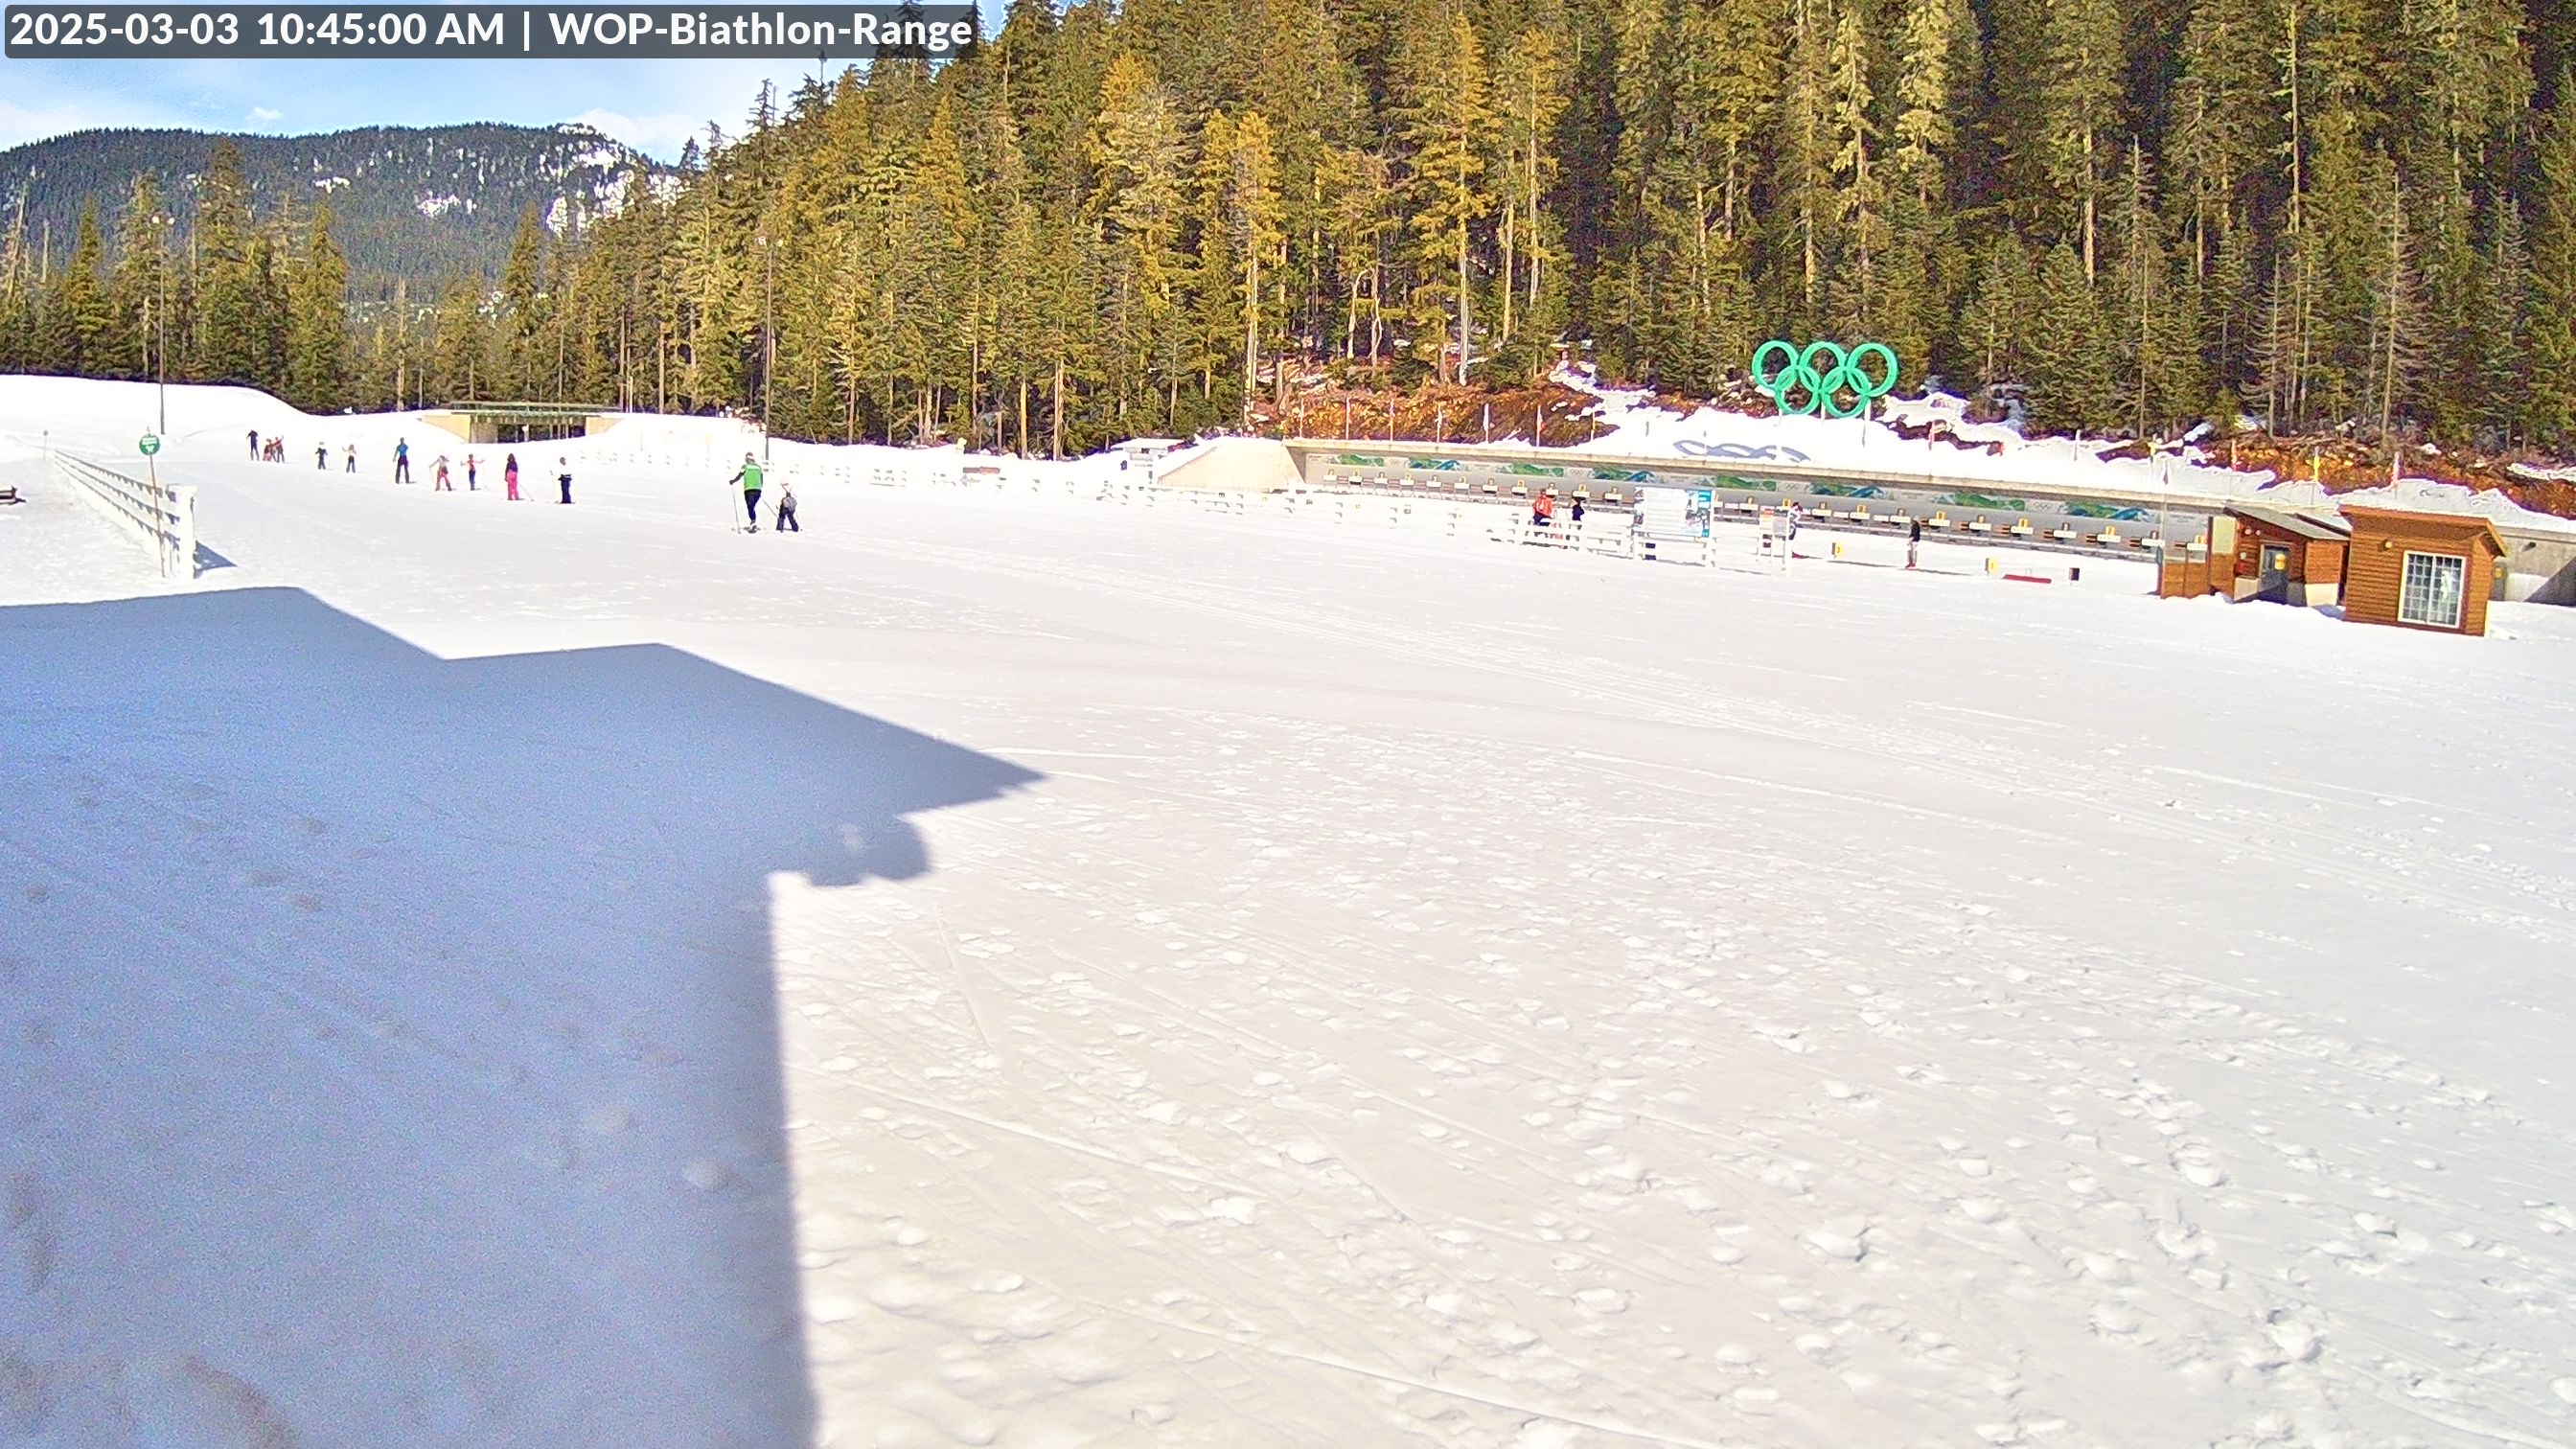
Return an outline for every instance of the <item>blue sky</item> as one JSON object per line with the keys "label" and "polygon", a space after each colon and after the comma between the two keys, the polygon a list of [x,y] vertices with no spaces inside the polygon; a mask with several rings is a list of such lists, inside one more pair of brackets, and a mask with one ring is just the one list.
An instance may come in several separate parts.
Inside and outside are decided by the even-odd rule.
{"label": "blue sky", "polygon": [[[815,61],[222,61],[178,62],[0,59],[0,147],[91,127],[161,127],[296,134],[368,125],[429,125],[476,121],[540,124],[580,120],[664,160],[674,158],[684,138],[712,119],[737,132],[763,79],[775,80],[784,94],[814,70]],[[999,3],[986,4],[988,24],[998,20]]]}

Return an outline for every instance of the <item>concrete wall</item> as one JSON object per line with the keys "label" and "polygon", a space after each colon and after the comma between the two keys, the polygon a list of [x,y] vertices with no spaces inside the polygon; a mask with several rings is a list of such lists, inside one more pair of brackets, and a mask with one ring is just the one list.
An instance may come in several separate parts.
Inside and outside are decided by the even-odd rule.
{"label": "concrete wall", "polygon": [[425,425],[439,429],[469,443],[479,443],[487,440],[474,436],[472,420],[467,413],[447,411],[431,411],[421,414],[421,420]]}
{"label": "concrete wall", "polygon": [[1283,492],[1300,482],[1298,467],[1287,446],[1275,439],[1229,438],[1218,440],[1180,464],[1158,471],[1154,479],[1160,486],[1216,491]]}
{"label": "concrete wall", "polygon": [[2507,553],[2499,563],[2499,571],[2511,570],[2503,579],[2504,597],[2510,600],[2576,606],[2576,538],[2564,542],[2510,536],[2506,537]]}

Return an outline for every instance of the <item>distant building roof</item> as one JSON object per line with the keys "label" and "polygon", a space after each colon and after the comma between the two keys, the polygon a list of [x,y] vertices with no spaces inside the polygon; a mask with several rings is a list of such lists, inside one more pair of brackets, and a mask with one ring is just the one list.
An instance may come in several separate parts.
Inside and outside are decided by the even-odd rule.
{"label": "distant building roof", "polygon": [[2304,513],[2257,505],[2230,504],[2228,512],[2300,538],[2323,542],[2342,542],[2350,538],[2350,524],[2336,514],[2312,512]]}

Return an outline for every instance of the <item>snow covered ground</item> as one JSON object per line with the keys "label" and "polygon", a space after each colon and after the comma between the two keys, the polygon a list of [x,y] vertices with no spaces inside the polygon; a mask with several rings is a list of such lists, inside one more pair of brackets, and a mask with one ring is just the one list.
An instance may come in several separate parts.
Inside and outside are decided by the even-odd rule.
{"label": "snow covered ground", "polygon": [[[1806,561],[1787,575],[1635,564],[1338,527],[923,489],[804,486],[806,534],[728,534],[712,477],[585,465],[573,509],[236,460],[249,423],[198,397],[197,437],[163,464],[200,488],[205,579],[174,587],[20,457],[0,465],[31,497],[0,523],[0,1444],[2002,1445],[2564,1445],[2576,1441],[2576,1085],[2564,1039],[2576,981],[2576,614],[2502,605],[2486,641],[2363,628],[2281,608],[2152,600],[2134,572],[2042,587],[1995,582],[1949,547],[1934,574]],[[54,431],[125,447],[131,399],[54,391]],[[0,382],[0,431],[32,416]]]}

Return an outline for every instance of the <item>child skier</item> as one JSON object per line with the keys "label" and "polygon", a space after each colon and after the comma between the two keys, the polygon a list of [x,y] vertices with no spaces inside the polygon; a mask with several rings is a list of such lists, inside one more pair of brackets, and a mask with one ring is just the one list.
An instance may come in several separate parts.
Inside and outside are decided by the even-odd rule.
{"label": "child skier", "polygon": [[434,463],[434,476],[433,491],[453,491],[450,476],[448,457],[442,454],[437,457]]}
{"label": "child skier", "polygon": [[358,453],[354,444],[345,445],[345,474],[354,475],[358,472]]}
{"label": "child skier", "polygon": [[783,479],[774,507],[774,532],[802,531],[796,516],[797,504],[790,480]]}
{"label": "child skier", "polygon": [[465,471],[468,481],[468,491],[478,491],[478,460],[475,455],[469,453],[464,460]]}
{"label": "child skier", "polygon": [[519,484],[519,466],[514,453],[506,455],[504,474],[508,501],[520,501]]}
{"label": "child skier", "polygon": [[395,455],[395,483],[400,484],[407,484],[411,481],[407,440],[398,439]]}
{"label": "child skier", "polygon": [[753,453],[746,452],[743,468],[729,481],[742,487],[746,510],[748,531],[757,532],[757,508],[763,489],[763,469]]}
{"label": "child skier", "polygon": [[326,444],[316,444],[316,471],[327,471],[327,464],[328,452]]}
{"label": "child skier", "polygon": [[559,471],[560,503],[566,505],[571,504],[573,500],[571,495],[573,478],[568,463],[568,459],[559,458]]}

